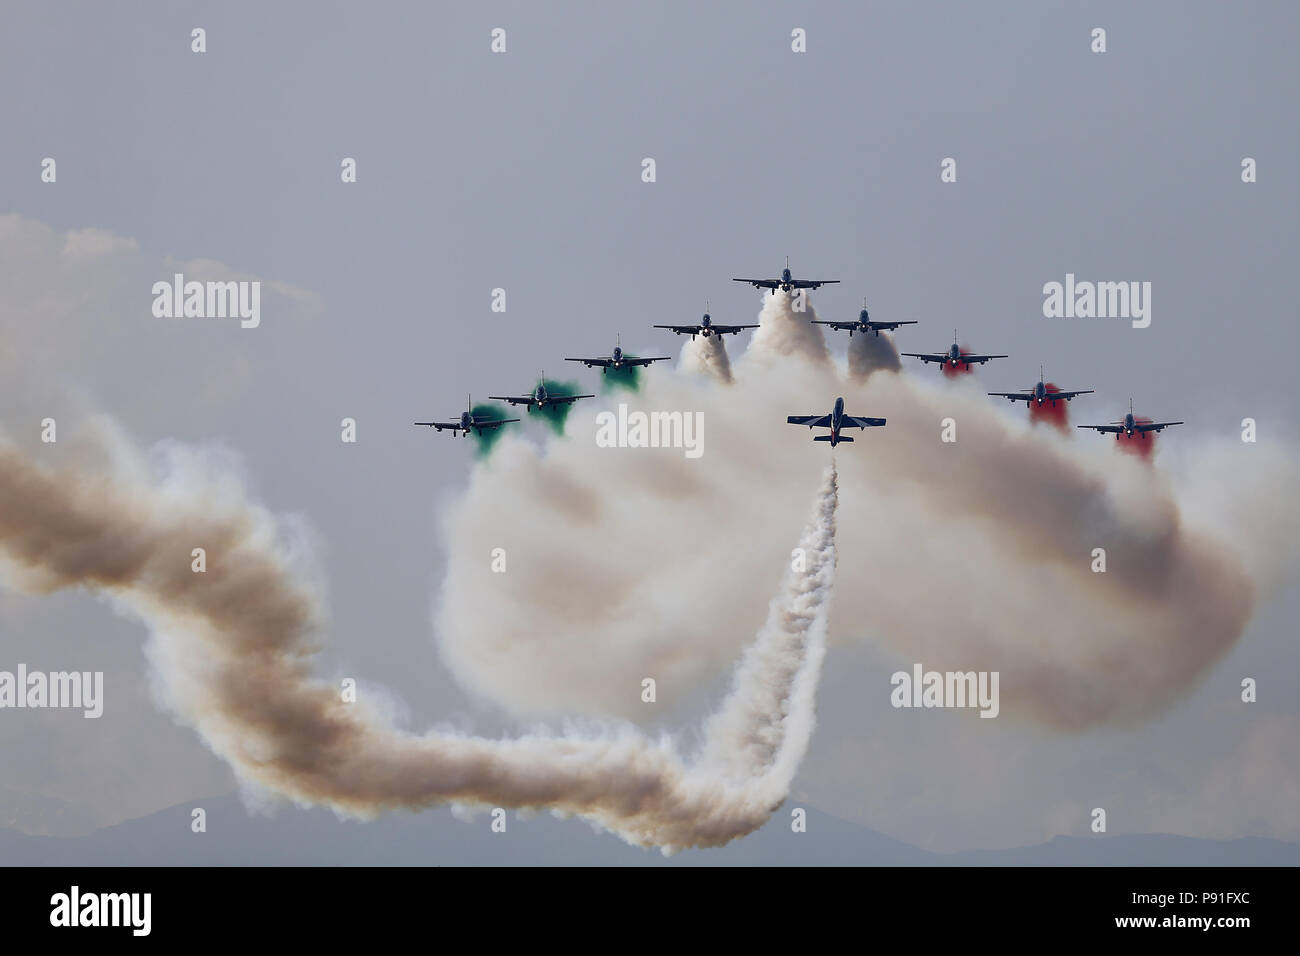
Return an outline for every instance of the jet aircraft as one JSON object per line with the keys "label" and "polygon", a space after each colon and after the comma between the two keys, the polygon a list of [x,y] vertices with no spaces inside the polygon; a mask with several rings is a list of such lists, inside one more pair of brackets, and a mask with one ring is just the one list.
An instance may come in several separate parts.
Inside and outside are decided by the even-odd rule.
{"label": "jet aircraft", "polygon": [[1135,418],[1132,408],[1132,399],[1130,399],[1130,411],[1119,421],[1102,425],[1078,425],[1079,428],[1092,429],[1102,433],[1114,433],[1118,441],[1122,433],[1131,438],[1137,433],[1144,440],[1148,432],[1159,432],[1168,427],[1185,423],[1181,421],[1171,422],[1141,422]]}
{"label": "jet aircraft", "polygon": [[786,421],[791,424],[805,425],[810,428],[819,427],[829,427],[830,434],[814,436],[814,441],[827,441],[834,447],[841,442],[854,442],[854,438],[839,434],[843,428],[860,428],[884,426],[887,419],[850,416],[844,413],[844,401],[842,397],[837,397],[830,415],[788,416]]}
{"label": "jet aircraft", "polygon": [[758,324],[746,325],[724,325],[714,324],[708,311],[708,306],[706,301],[706,312],[698,325],[654,325],[655,328],[672,330],[675,334],[690,334],[693,340],[698,335],[707,338],[716,335],[734,334],[746,329],[758,328]]}
{"label": "jet aircraft", "polygon": [[779,278],[769,279],[734,278],[733,281],[748,283],[758,289],[770,289],[774,296],[778,289],[788,293],[795,290],[806,289],[814,290],[825,284],[836,284],[841,280],[803,280],[794,278],[789,267],[789,259],[787,255],[785,267]]}
{"label": "jet aircraft", "polygon": [[472,410],[472,399],[467,395],[467,410],[460,415],[457,420],[442,422],[416,422],[412,424],[433,427],[439,432],[445,429],[451,429],[454,437],[458,437],[462,434],[467,435],[472,431],[482,436],[484,429],[494,429],[508,423],[521,421],[516,418],[500,419],[474,414]]}
{"label": "jet aircraft", "polygon": [[916,320],[900,321],[879,321],[871,320],[864,299],[864,304],[857,321],[811,320],[815,324],[820,324],[828,326],[838,331],[847,330],[851,338],[856,331],[864,334],[871,332],[878,336],[881,331],[895,331],[900,326],[906,324],[918,324]]}
{"label": "jet aircraft", "polygon": [[995,397],[1004,397],[1013,402],[1022,401],[1028,403],[1035,403],[1039,406],[1050,403],[1054,408],[1059,400],[1071,401],[1073,397],[1084,394],[1091,394],[1094,390],[1076,390],[1072,391],[1060,390],[1054,392],[1048,391],[1041,366],[1040,367],[1040,379],[1031,389],[1020,392],[991,392],[986,394]]}
{"label": "jet aircraft", "polygon": [[669,360],[671,357],[639,357],[626,355],[621,348],[621,335],[610,356],[591,358],[566,358],[565,361],[580,362],[589,368],[596,367],[601,367],[603,373],[607,373],[610,368],[618,369],[626,367],[648,366],[656,361]]}
{"label": "jet aircraft", "polygon": [[570,404],[584,398],[596,397],[590,394],[574,395],[552,395],[545,386],[544,373],[542,373],[537,386],[529,396],[488,396],[494,400],[504,401],[512,405],[526,405],[529,413],[535,408],[539,409],[553,406]]}
{"label": "jet aircraft", "polygon": [[900,353],[906,356],[919,358],[925,363],[937,363],[941,370],[948,365],[954,368],[964,366],[969,367],[974,364],[982,364],[992,359],[1009,357],[1005,355],[993,355],[963,354],[957,342],[956,330],[954,332],[954,342],[945,353]]}

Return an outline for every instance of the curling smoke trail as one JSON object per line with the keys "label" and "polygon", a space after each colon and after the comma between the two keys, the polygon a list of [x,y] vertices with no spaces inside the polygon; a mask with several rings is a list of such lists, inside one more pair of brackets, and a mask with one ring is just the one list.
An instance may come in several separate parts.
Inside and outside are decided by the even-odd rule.
{"label": "curling smoke trail", "polygon": [[[344,703],[335,687],[311,675],[311,662],[325,618],[321,594],[301,568],[301,552],[268,512],[248,500],[240,484],[201,455],[176,447],[165,450],[162,474],[153,474],[114,433],[104,432],[71,458],[75,466],[93,458],[101,467],[50,467],[0,439],[0,551],[16,584],[41,593],[83,587],[108,594],[146,620],[153,630],[148,654],[161,676],[168,705],[233,767],[242,780],[300,801],[361,815],[444,802],[541,808],[587,817],[633,843],[668,848],[719,845],[759,827],[784,798],[813,728],[813,695],[824,646],[834,560],[835,475],[829,470],[801,546],[809,553],[807,574],[791,573],[751,653],[744,657],[732,692],[706,730],[705,755],[739,746],[722,775],[712,757],[688,766],[667,740],[655,742],[630,729],[564,736],[535,733],[507,741],[436,732],[419,736],[399,732],[363,703]],[[207,549],[208,569],[197,574],[191,564],[192,547]]]}

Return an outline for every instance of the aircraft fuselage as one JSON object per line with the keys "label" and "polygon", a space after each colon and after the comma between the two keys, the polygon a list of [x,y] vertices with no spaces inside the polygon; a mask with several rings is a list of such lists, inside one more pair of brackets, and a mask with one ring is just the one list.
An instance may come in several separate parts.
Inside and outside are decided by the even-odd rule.
{"label": "aircraft fuselage", "polygon": [[842,397],[837,397],[835,404],[831,413],[830,442],[832,449],[840,442],[840,432],[844,411],[844,403]]}

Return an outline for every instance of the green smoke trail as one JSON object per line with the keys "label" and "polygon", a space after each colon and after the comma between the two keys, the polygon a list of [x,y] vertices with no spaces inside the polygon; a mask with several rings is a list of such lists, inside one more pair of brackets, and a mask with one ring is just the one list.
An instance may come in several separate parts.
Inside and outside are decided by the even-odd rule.
{"label": "green smoke trail", "polygon": [[[641,368],[633,366],[624,366],[617,368],[608,368],[602,378],[604,389],[610,391],[622,389],[634,392],[639,391]],[[635,356],[626,356],[630,358]]]}
{"label": "green smoke trail", "polygon": [[[574,402],[554,405],[549,405],[540,409],[534,408],[532,414],[539,417],[549,425],[557,435],[563,434],[565,422]],[[585,394],[577,382],[565,382],[546,380],[545,385],[547,391],[550,395],[560,397],[578,394]]]}
{"label": "green smoke trail", "polygon": [[[472,430],[470,434],[474,437],[477,457],[485,458],[505,431],[515,426],[511,424],[496,427],[484,430],[480,433]],[[474,404],[471,410],[472,416],[493,419],[520,417],[509,413],[511,409],[496,403]]]}

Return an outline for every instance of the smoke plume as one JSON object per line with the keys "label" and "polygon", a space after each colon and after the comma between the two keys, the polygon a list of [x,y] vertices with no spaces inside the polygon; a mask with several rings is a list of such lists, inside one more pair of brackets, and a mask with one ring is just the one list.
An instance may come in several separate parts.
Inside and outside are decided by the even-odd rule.
{"label": "smoke plume", "polygon": [[[595,444],[595,417],[608,400],[588,399],[566,419],[564,441],[526,431],[504,434],[442,521],[447,570],[435,613],[442,656],[462,685],[518,715],[643,718],[642,681],[653,677],[661,702],[686,699],[741,656],[731,692],[704,730],[696,760],[624,724],[498,740],[445,732],[410,734],[394,728],[375,704],[343,702],[337,687],[312,675],[312,658],[325,633],[323,591],[310,564],[310,540],[254,503],[227,463],[171,445],[146,462],[106,425],[50,454],[0,438],[0,547],[14,582],[34,592],[87,587],[110,595],[150,623],[149,651],[169,707],[252,785],[360,815],[442,801],[541,808],[583,816],[635,843],[671,847],[719,845],[760,825],[785,795],[813,725],[813,696],[826,636],[875,641],[899,660],[933,669],[1000,671],[1003,716],[1065,730],[1148,719],[1197,685],[1238,639],[1262,590],[1293,573],[1294,545],[1275,531],[1295,523],[1295,460],[1251,451],[1251,468],[1236,467],[1242,444],[1184,441],[1179,472],[1117,454],[1109,441],[1083,442],[1005,414],[969,383],[902,375],[840,376],[818,328],[779,294],[764,301],[759,328],[722,389],[717,378],[664,371],[625,399],[629,411],[703,417],[701,456],[678,447],[610,448]],[[839,393],[851,414],[888,418],[837,455],[806,527],[798,513],[830,449],[784,423],[788,414],[826,414]],[[1239,495],[1223,501],[1195,476],[1232,474]],[[495,575],[485,556],[499,546],[508,555],[508,572]],[[832,570],[847,582],[828,618]],[[207,570],[194,572],[194,548],[206,549]],[[779,594],[768,608],[755,595]]]}
{"label": "smoke plume", "polygon": [[754,357],[774,361],[786,356],[798,356],[822,364],[828,364],[830,356],[821,327],[812,323],[818,316],[808,297],[803,297],[804,311],[796,311],[795,307],[798,297],[777,290],[776,294],[765,294],[759,317],[759,327],[753,334],[751,349]]}
{"label": "smoke plume", "polygon": [[143,460],[105,423],[61,449],[58,464],[36,462],[34,453],[0,438],[0,550],[12,583],[38,593],[80,587],[104,593],[148,622],[152,632],[148,650],[168,705],[252,786],[360,816],[442,802],[539,808],[583,816],[634,843],[672,848],[719,845],[758,827],[784,798],[813,728],[813,696],[824,645],[834,557],[835,474],[829,469],[801,543],[808,569],[789,573],[764,627],[739,667],[732,691],[705,732],[704,760],[686,762],[668,739],[653,741],[627,726],[558,735],[538,732],[505,741],[435,731],[420,736],[399,731],[363,701],[347,703],[336,687],[313,676],[310,664],[324,632],[323,600],[301,535],[249,500],[238,477],[220,459],[178,446],[163,446],[153,463]]}
{"label": "smoke plume", "polygon": [[[1068,431],[1069,427],[1068,401],[1059,400],[1055,402],[1045,401],[1041,406],[1035,401],[1028,402],[1029,416],[1030,421],[1036,423],[1050,425],[1062,431]],[[1044,383],[1045,392],[1050,395],[1060,391],[1059,387],[1052,383]]]}
{"label": "smoke plume", "polygon": [[[1131,435],[1120,432],[1117,436],[1117,447],[1122,451],[1141,459],[1147,460],[1151,459],[1155,451],[1158,433],[1154,432],[1136,432]],[[1135,424],[1151,424],[1153,419],[1141,416],[1134,416]]]}
{"label": "smoke plume", "polygon": [[[795,533],[782,503],[800,499],[826,449],[784,422],[787,415],[826,414],[839,393],[849,414],[888,418],[838,454],[841,489],[839,579],[854,582],[837,596],[831,638],[874,641],[903,663],[945,670],[1000,671],[1003,718],[1068,730],[1143,720],[1158,714],[1195,686],[1238,640],[1270,575],[1285,578],[1291,556],[1269,531],[1274,522],[1246,505],[1271,499],[1294,516],[1294,457],[1253,457],[1238,478],[1241,495],[1214,504],[1185,492],[1188,475],[1227,471],[1242,448],[1187,436],[1177,471],[1164,472],[1116,454],[1113,444],[1035,427],[988,398],[966,378],[940,383],[934,375],[838,375],[819,331],[779,296],[766,298],[752,343],[734,362],[731,388],[682,374],[659,376],[628,405],[634,411],[704,413],[706,442],[698,459],[671,448],[598,448],[592,408],[571,417],[564,447],[507,438],[444,519],[442,535],[449,565],[434,615],[442,657],[462,685],[520,716],[541,717],[577,712],[640,719],[646,712],[631,690],[647,675],[657,678],[663,702],[686,700],[741,650],[740,637],[762,623],[753,594],[775,587],[771,562]],[[496,546],[510,554],[509,574],[493,575],[481,555]]]}
{"label": "smoke plume", "polygon": [[685,372],[706,376],[723,385],[730,385],[733,381],[733,374],[723,335],[711,335],[693,338],[685,343],[681,351],[680,368]]}
{"label": "smoke plume", "polygon": [[901,370],[901,360],[894,341],[890,336],[866,333],[852,335],[848,347],[848,370],[850,382],[862,383],[876,371],[892,371],[897,372]]}

